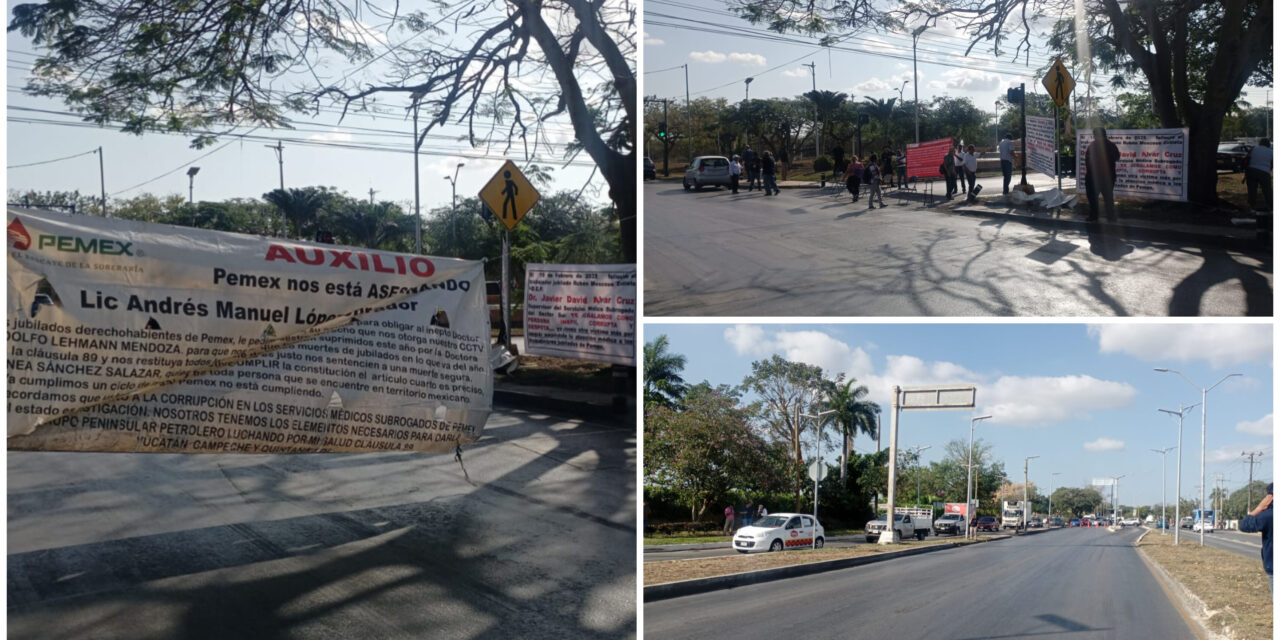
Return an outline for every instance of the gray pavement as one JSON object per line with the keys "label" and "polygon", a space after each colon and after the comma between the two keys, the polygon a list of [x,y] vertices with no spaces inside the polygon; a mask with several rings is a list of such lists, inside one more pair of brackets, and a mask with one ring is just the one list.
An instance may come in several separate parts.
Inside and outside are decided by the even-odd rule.
{"label": "gray pavement", "polygon": [[768,199],[758,192],[733,195],[726,191],[685,192],[677,185],[645,182],[645,312],[652,316],[750,315],[755,316],[1030,316],[1053,317],[1209,315],[1236,316],[1273,314],[1271,251],[1226,249],[1218,243],[1188,240],[1186,234],[1161,240],[1129,236],[1124,225],[1086,225],[1080,220],[1057,220],[1050,216],[972,215],[887,196],[885,209],[866,210],[864,198],[856,205],[813,189],[791,189]]}
{"label": "gray pavement", "polygon": [[[1227,530],[1220,530],[1204,535],[1205,544],[1249,558],[1261,560],[1261,534],[1254,533],[1250,534]],[[1199,545],[1199,533],[1183,529],[1179,541],[1179,545]],[[1159,535],[1159,530],[1153,530],[1150,535]],[[1173,535],[1172,529],[1168,535]]]}
{"label": "gray pavement", "polygon": [[1131,545],[1140,532],[1133,528],[1122,531],[1069,529],[894,560],[866,566],[646,603],[645,628],[647,636],[667,638],[707,638],[730,629],[750,630],[750,638],[801,635],[806,638],[891,637],[907,636],[932,640],[995,639],[1053,636],[1076,639],[1149,638],[1185,639],[1196,636]]}
{"label": "gray pavement", "polygon": [[547,638],[635,637],[635,427],[505,409],[494,413],[481,440],[463,451],[465,474],[452,455],[386,454],[272,456],[42,453],[12,452],[8,455],[8,630],[10,638]]}

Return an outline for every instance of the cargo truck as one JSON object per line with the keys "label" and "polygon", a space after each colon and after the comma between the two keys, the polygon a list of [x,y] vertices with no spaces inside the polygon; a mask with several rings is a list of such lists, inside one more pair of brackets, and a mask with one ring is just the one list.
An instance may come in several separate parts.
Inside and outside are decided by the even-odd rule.
{"label": "cargo truck", "polygon": [[[911,536],[915,536],[917,540],[923,540],[932,533],[933,523],[933,510],[929,508],[909,507],[895,507],[894,528],[896,534],[895,539],[905,539]],[[882,515],[876,519],[867,523],[865,529],[866,540],[869,544],[878,541],[881,533],[885,528],[885,517]]]}
{"label": "cargo truck", "polygon": [[1025,520],[1025,511],[1024,503],[1020,501],[1005,501],[1003,504],[1001,524],[1002,529],[1012,528],[1017,529],[1023,528]]}

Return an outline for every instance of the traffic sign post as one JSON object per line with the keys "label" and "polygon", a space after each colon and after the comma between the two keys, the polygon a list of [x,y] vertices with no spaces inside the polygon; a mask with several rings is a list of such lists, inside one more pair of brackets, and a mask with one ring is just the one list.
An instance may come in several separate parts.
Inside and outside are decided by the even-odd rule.
{"label": "traffic sign post", "polygon": [[1059,115],[1061,110],[1065,105],[1075,85],[1075,81],[1063,64],[1061,58],[1057,58],[1042,83],[1055,103],[1055,135],[1054,164],[1057,177],[1059,190],[1061,190],[1062,183],[1060,161],[1061,140],[1058,129]]}
{"label": "traffic sign post", "polygon": [[497,219],[506,226],[502,233],[501,277],[500,298],[502,313],[502,331],[503,343],[509,353],[511,349],[510,304],[510,278],[509,267],[510,245],[509,233],[537,203],[541,195],[512,161],[507,160],[481,190],[478,196]]}

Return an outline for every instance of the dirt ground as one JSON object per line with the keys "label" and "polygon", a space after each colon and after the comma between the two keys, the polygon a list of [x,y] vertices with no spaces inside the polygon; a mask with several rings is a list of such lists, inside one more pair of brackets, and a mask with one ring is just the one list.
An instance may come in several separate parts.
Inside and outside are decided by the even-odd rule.
{"label": "dirt ground", "polygon": [[613,390],[612,370],[609,364],[542,356],[522,355],[520,357],[520,364],[515,372],[504,377],[509,382],[518,384],[556,386],[566,386],[571,388],[609,393]]}
{"label": "dirt ground", "polygon": [[1144,537],[1140,546],[1149,556],[1191,592],[1203,601],[1211,614],[1208,618],[1208,628],[1234,640],[1267,640],[1273,638],[1273,616],[1271,596],[1267,584],[1267,577],[1262,568],[1260,558],[1249,558],[1209,546],[1202,547],[1184,537],[1179,546],[1173,547],[1173,536],[1162,536],[1153,531]]}
{"label": "dirt ground", "polygon": [[[797,565],[865,556],[906,549],[908,545],[897,544],[886,546],[862,546],[850,549],[794,550],[775,553],[764,553],[726,557],[644,563],[643,568],[645,586],[650,585]],[[932,546],[940,544],[965,543],[963,539],[953,540],[948,539],[913,544],[909,546]]]}

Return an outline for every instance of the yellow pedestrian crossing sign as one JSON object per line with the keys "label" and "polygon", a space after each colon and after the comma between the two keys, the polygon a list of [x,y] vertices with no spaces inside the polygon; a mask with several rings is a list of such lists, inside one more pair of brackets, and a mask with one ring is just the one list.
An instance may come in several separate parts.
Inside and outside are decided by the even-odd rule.
{"label": "yellow pedestrian crossing sign", "polygon": [[540,194],[512,161],[507,160],[480,192],[479,197],[493,213],[509,230],[513,229],[520,221],[535,205],[540,198]]}
{"label": "yellow pedestrian crossing sign", "polygon": [[1055,62],[1042,82],[1050,96],[1059,107],[1064,107],[1076,83],[1059,58]]}

